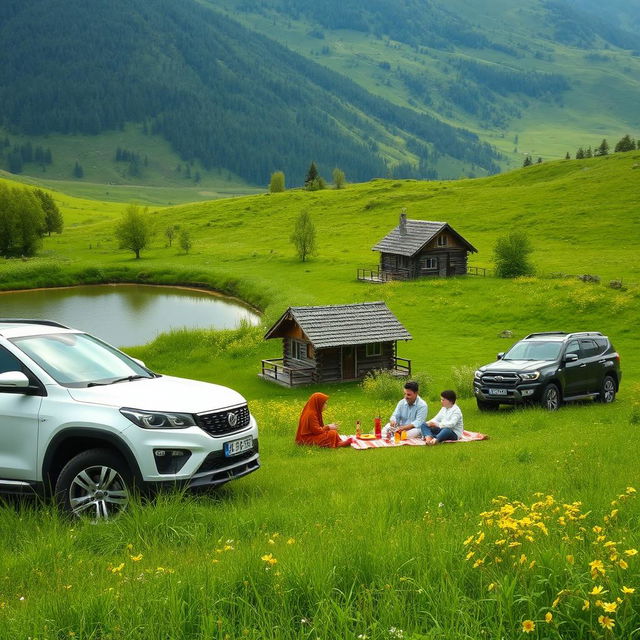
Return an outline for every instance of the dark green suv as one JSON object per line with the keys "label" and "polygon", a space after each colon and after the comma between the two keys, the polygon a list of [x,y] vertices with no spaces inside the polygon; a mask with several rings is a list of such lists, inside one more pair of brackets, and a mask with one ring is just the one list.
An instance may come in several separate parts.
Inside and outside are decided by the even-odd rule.
{"label": "dark green suv", "polygon": [[498,353],[498,361],[481,367],[475,372],[474,391],[479,409],[486,410],[498,408],[500,404],[539,404],[549,410],[556,410],[563,402],[592,398],[604,403],[612,403],[619,388],[621,376],[620,357],[607,337],[598,332],[565,333],[561,332],[545,332],[530,334],[515,344],[505,353]]}

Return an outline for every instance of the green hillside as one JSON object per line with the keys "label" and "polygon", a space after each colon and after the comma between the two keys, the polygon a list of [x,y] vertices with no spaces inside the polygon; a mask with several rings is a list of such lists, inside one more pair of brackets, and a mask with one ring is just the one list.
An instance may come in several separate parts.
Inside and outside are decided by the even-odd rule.
{"label": "green hillside", "polygon": [[[165,493],[153,502],[137,501],[116,521],[106,524],[65,520],[49,503],[0,504],[0,639],[201,640],[453,640],[517,638],[631,638],[640,624],[638,454],[633,442],[640,420],[640,335],[639,210],[640,150],[581,161],[555,161],[484,179],[454,181],[377,180],[319,192],[295,190],[150,210],[159,233],[139,260],[116,246],[112,229],[125,205],[53,194],[66,217],[64,233],[46,238],[38,258],[0,261],[0,289],[110,281],[200,284],[239,296],[264,310],[264,325],[227,331],[176,330],[127,351],[159,372],[230,385],[246,397],[259,425],[261,470],[209,494]],[[281,355],[280,340],[263,340],[264,331],[289,305],[384,300],[414,338],[397,348],[424,381],[421,392],[433,417],[443,388],[456,388],[467,429],[489,434],[488,441],[367,451],[317,449],[293,444],[299,412],[312,390],[330,395],[325,422],[337,421],[345,434],[353,431],[356,419],[369,431],[377,414],[386,419],[400,395],[399,381],[367,389],[352,383],[286,389],[258,379],[260,360]],[[511,342],[497,336],[507,328],[515,339],[535,330],[599,330],[608,334],[621,356],[622,384],[614,404],[582,403],[552,413],[536,408],[479,413],[469,387],[475,367],[491,360]],[[370,247],[395,225],[403,206],[411,218],[445,220],[480,250],[470,264],[491,266],[491,251],[497,237],[517,227],[528,231],[539,276],[508,280],[471,276],[374,285],[355,281],[356,267],[376,261]],[[318,255],[301,264],[288,240],[293,222],[302,210],[309,210],[318,232]],[[162,229],[177,224],[191,232],[193,247],[188,255],[165,245]],[[601,283],[578,281],[580,272],[601,276]],[[607,286],[612,278],[623,278],[621,290]]]}
{"label": "green hillside", "polygon": [[[138,160],[105,167],[103,182],[113,180],[114,172],[135,183],[144,177],[153,183],[174,170],[175,164],[166,162],[166,153],[152,153],[160,137],[168,141],[183,165],[187,162],[191,174],[220,169],[255,185],[266,185],[273,170],[284,170],[291,184],[302,184],[309,163],[315,159],[327,176],[336,165],[355,181],[386,175],[458,177],[473,165],[483,174],[497,171],[497,154],[470,132],[374,96],[344,76],[333,73],[215,11],[190,0],[176,4],[168,0],[103,3],[53,0],[17,2],[0,6],[0,121],[9,137],[2,148],[6,166],[19,173],[22,163],[39,165],[10,139],[12,134],[32,137],[53,134],[82,135],[85,156],[96,135],[120,130],[134,122],[149,141],[147,145],[134,137],[124,148]],[[58,147],[51,150],[58,176],[71,173],[81,179],[85,170],[96,175],[99,167],[81,165],[82,172],[64,150],[58,163]],[[110,156],[115,160],[117,150],[114,143]]]}
{"label": "green hillside", "polygon": [[563,157],[567,151],[573,155],[578,146],[597,146],[604,137],[614,141],[640,128],[636,107],[640,90],[640,39],[635,28],[625,27],[638,12],[633,6],[607,5],[605,14],[586,1],[572,8],[557,2],[512,3],[496,0],[479,4],[462,0],[445,3],[405,0],[396,4],[355,0],[317,5],[311,2],[290,3],[273,0],[258,3],[224,0],[230,16],[323,65],[351,77],[368,90],[394,102],[420,110],[472,130],[505,153],[511,166],[520,166],[526,153],[548,159]]}

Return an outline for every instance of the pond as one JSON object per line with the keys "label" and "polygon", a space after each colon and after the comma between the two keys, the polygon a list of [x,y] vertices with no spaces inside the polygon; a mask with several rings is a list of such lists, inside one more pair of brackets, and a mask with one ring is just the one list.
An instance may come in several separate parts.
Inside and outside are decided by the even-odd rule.
{"label": "pond", "polygon": [[33,318],[53,320],[70,327],[86,331],[116,346],[134,346],[148,343],[160,333],[176,328],[190,328],[229,329],[237,327],[242,321],[258,325],[261,317],[254,311],[237,300],[202,290],[176,287],[119,284],[115,285],[93,285],[0,293],[0,318]]}

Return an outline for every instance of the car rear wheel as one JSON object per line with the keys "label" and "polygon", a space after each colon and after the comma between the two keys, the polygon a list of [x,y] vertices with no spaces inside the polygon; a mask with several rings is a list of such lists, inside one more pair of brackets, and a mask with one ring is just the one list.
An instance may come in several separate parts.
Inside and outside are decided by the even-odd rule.
{"label": "car rear wheel", "polygon": [[499,407],[499,403],[477,399],[477,406],[480,411],[496,411]]}
{"label": "car rear wheel", "polygon": [[613,377],[607,374],[603,380],[598,398],[598,401],[604,403],[610,403],[614,401],[616,394],[616,383]]}
{"label": "car rear wheel", "polygon": [[561,397],[559,388],[554,384],[549,384],[544,389],[540,401],[541,406],[549,411],[555,411],[561,406]]}
{"label": "car rear wheel", "polygon": [[92,449],[80,453],[71,459],[63,468],[56,482],[56,497],[64,510],[75,516],[85,516],[96,520],[112,518],[125,509],[129,501],[132,484],[132,475],[125,461],[116,453],[107,449]]}

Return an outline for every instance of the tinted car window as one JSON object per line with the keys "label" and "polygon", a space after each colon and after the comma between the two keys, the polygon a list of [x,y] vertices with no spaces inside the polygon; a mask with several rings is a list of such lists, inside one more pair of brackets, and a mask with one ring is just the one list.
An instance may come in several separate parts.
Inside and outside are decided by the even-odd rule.
{"label": "tinted car window", "polygon": [[580,356],[580,346],[579,342],[576,340],[569,343],[565,352],[565,356],[569,354],[575,354],[579,356]]}
{"label": "tinted car window", "polygon": [[586,358],[595,356],[600,352],[594,340],[580,340],[581,348],[581,357]]}
{"label": "tinted car window", "polygon": [[17,371],[23,371],[23,367],[20,361],[12,354],[2,347],[0,347],[0,373],[3,373]]}

